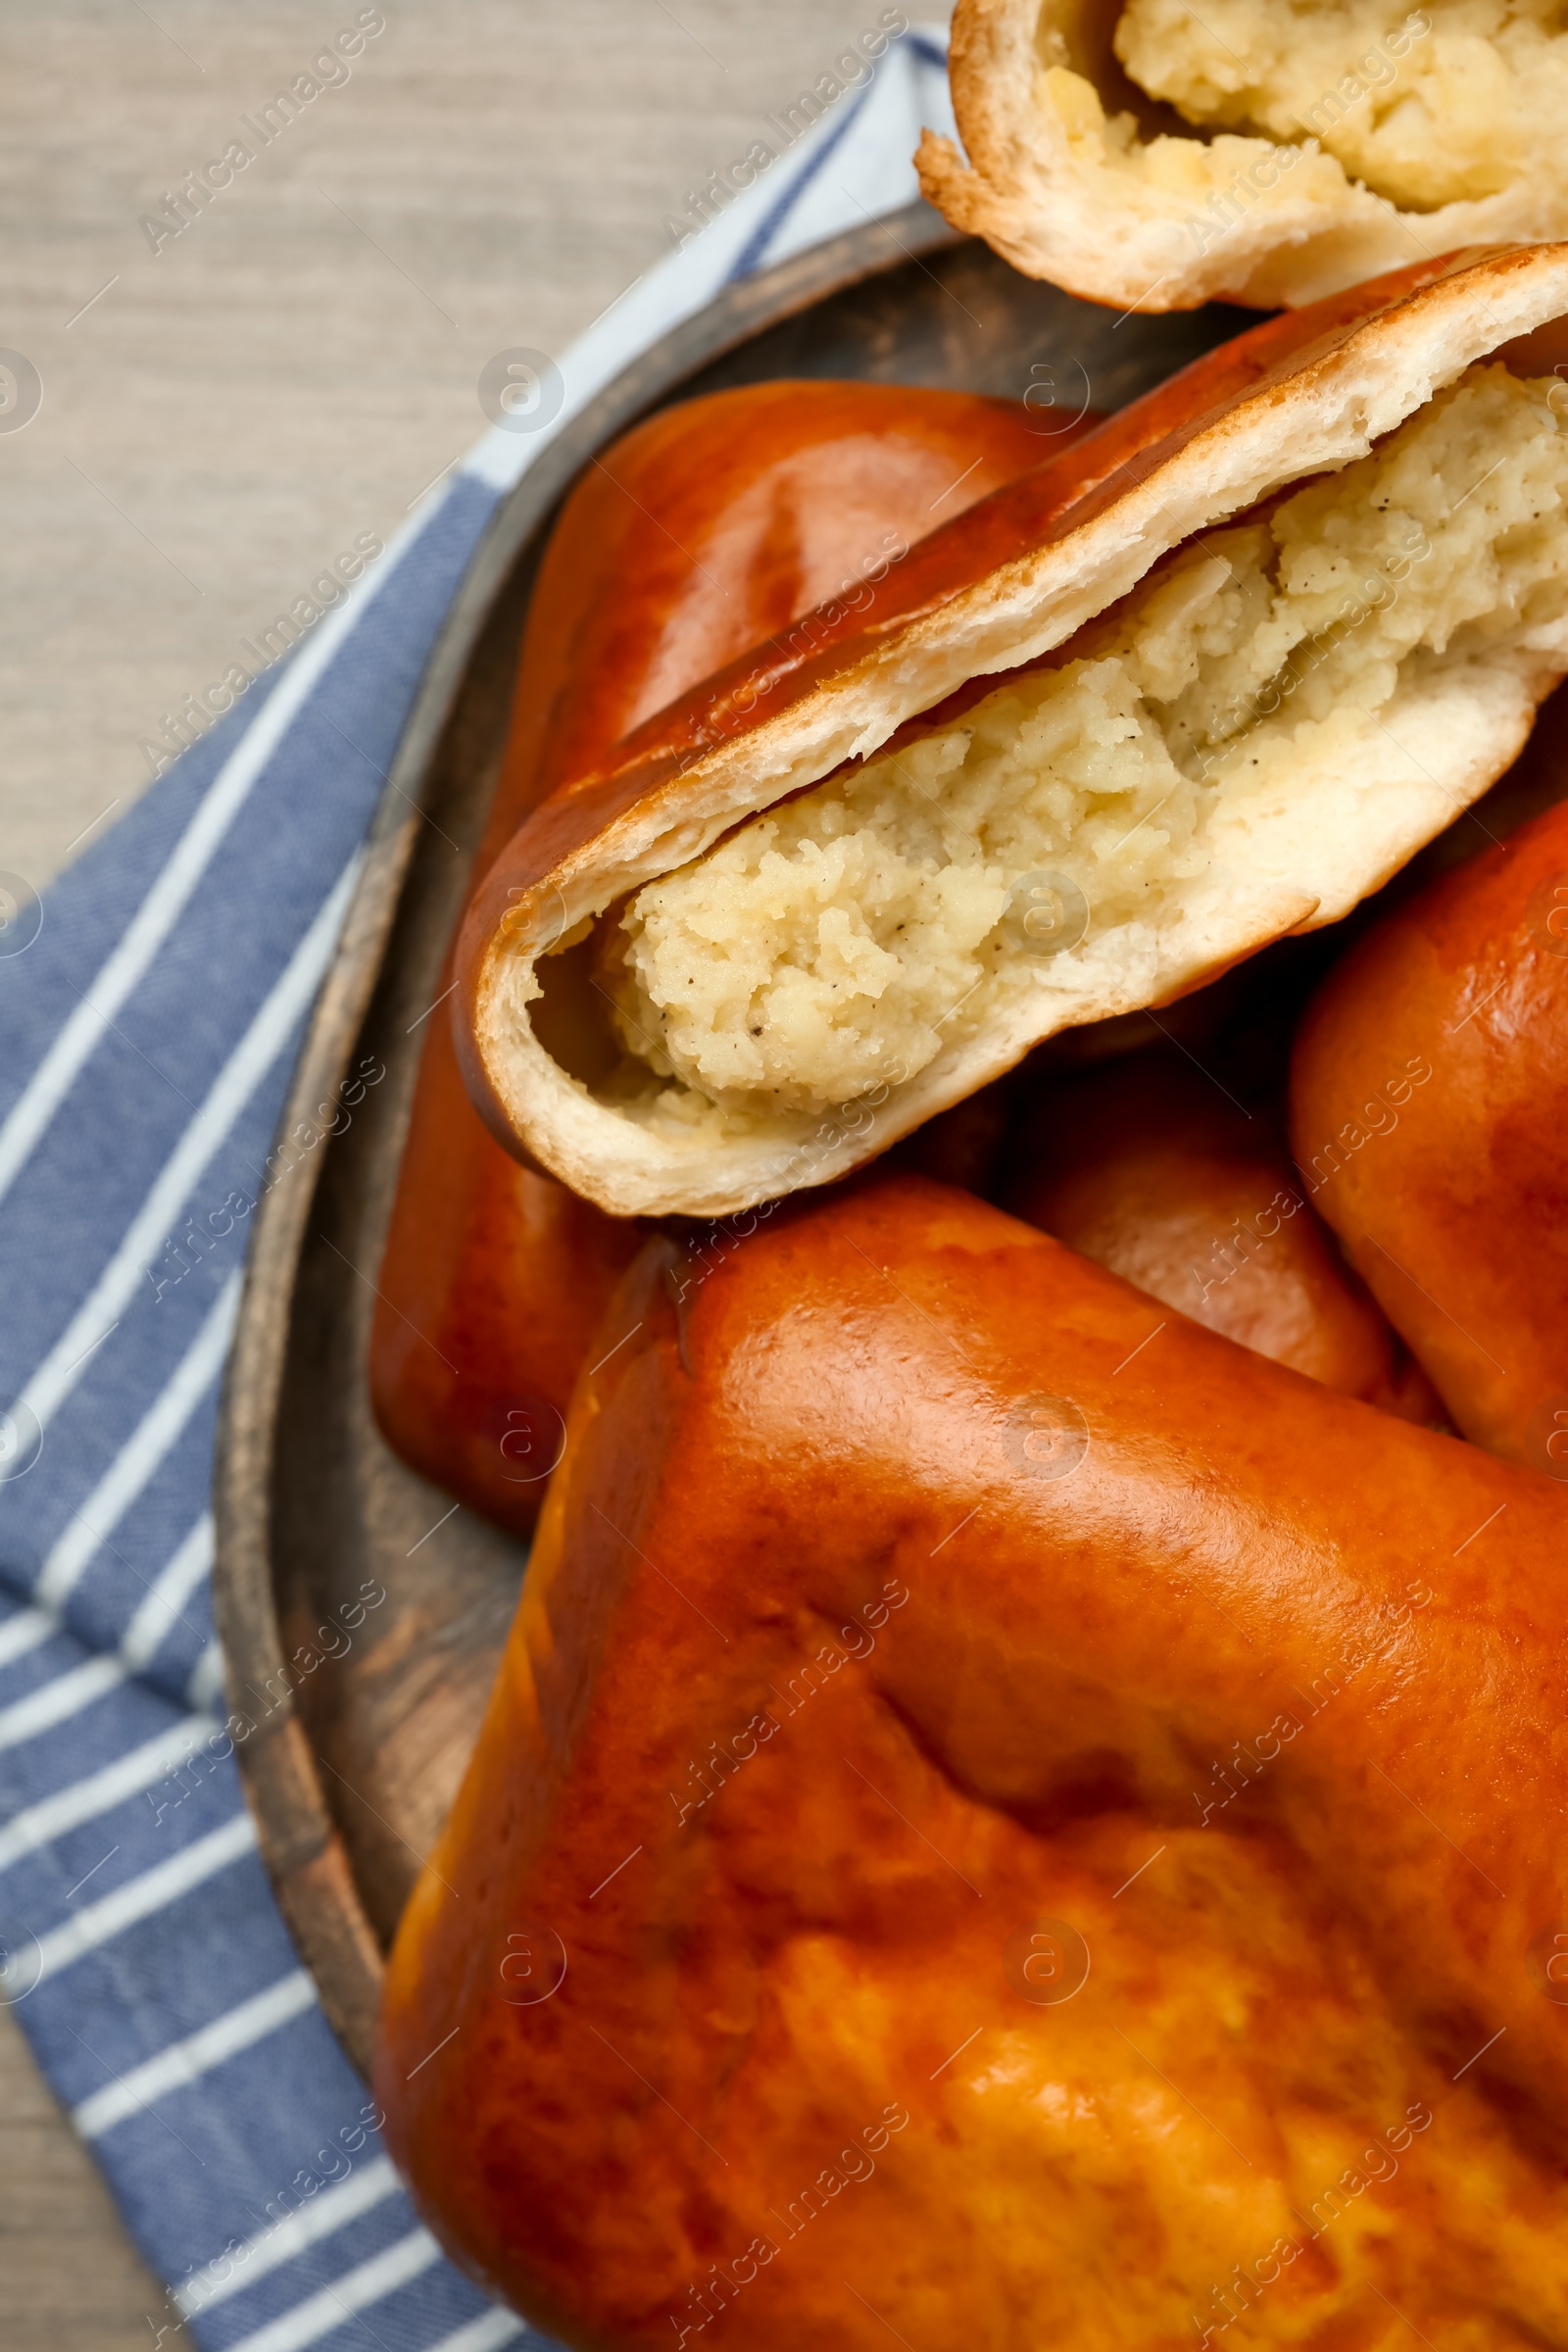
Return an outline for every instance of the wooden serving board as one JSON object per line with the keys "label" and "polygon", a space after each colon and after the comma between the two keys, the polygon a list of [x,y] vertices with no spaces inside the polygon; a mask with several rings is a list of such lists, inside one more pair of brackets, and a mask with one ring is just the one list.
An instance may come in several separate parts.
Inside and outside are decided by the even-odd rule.
{"label": "wooden serving board", "polygon": [[[637,360],[552,443],[498,510],[432,656],[369,836],[367,863],[307,1038],[278,1132],[284,1135],[349,1079],[350,1123],[261,1201],[221,1411],[216,1470],[216,1602],[233,1706],[258,1723],[237,1752],[275,1891],[330,2019],[358,2067],[368,2066],[385,1951],[420,1864],[442,1825],[469,1753],[523,1575],[526,1550],[402,1465],[371,1421],[365,1369],[374,1291],[424,1027],[497,774],[530,586],[559,505],[590,459],[652,411],[702,392],[786,375],[906,382],[1114,410],[1246,323],[1233,310],[1124,318],[1019,276],[977,241],[959,239],[922,204],[737,284]],[[355,1070],[385,1072],[356,1096]]]}

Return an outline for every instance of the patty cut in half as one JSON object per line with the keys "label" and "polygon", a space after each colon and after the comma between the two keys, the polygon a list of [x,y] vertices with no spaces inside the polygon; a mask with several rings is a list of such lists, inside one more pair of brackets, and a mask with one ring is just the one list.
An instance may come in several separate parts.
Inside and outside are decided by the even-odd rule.
{"label": "patty cut in half", "polygon": [[514,838],[477,901],[465,937],[459,1027],[476,1096],[511,1145],[613,1212],[719,1214],[838,1175],[997,1075],[1056,1030],[1171,1000],[1284,933],[1338,920],[1492,783],[1522,748],[1539,701],[1568,666],[1568,450],[1545,326],[1568,311],[1568,248],[1482,256],[1255,329],[914,550],[866,612],[829,609],[792,645],[767,647],[631,738],[614,763],[564,789]]}
{"label": "patty cut in half", "polygon": [[1267,308],[1306,304],[1382,271],[1459,246],[1568,235],[1568,171],[1559,130],[1568,97],[1568,31],[1558,0],[1429,0],[1417,9],[1352,0],[1212,0],[1196,14],[1181,0],[1134,0],[1105,9],[1077,0],[958,0],[952,30],[949,73],[962,146],[927,130],[917,160],[924,194],[956,225],[982,235],[1019,270],[1111,306],[1165,311],[1223,297]]}

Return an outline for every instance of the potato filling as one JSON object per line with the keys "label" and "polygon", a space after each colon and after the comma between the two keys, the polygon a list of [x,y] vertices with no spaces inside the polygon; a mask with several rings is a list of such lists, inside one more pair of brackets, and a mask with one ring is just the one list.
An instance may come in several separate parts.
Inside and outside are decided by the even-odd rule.
{"label": "potato filling", "polygon": [[1129,76],[1151,95],[1168,101],[1195,123],[1298,143],[1312,137],[1354,178],[1400,207],[1419,210],[1494,194],[1518,179],[1555,173],[1568,89],[1568,48],[1560,0],[1430,0],[1430,6],[1405,17],[1378,0],[1206,0],[1200,19],[1180,0],[1129,0],[1115,28],[1113,46]]}
{"label": "potato filling", "polygon": [[[956,719],[835,775],[735,831],[691,864],[642,888],[601,937],[600,975],[629,1053],[707,1102],[746,1110],[818,1110],[918,1070],[997,1004],[999,992],[1031,989],[1054,960],[1091,952],[1108,930],[1144,929],[1151,953],[1165,894],[1206,867],[1205,823],[1221,798],[1278,788],[1309,753],[1350,760],[1373,719],[1423,665],[1554,643],[1568,609],[1568,448],[1544,382],[1523,382],[1493,364],[1476,367],[1355,465],[1307,484],[1256,517],[1193,539],[1073,640],[1073,656],[1012,676]],[[664,1107],[687,1118],[701,1110],[690,1098]]]}

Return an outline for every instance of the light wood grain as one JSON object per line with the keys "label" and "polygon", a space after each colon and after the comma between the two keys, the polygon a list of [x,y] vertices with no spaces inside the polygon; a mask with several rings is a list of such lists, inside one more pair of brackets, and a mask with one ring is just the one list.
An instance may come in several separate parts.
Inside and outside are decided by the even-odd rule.
{"label": "light wood grain", "polygon": [[11,0],[0,25],[0,212],[10,268],[0,342],[26,353],[43,377],[44,406],[25,431],[0,435],[0,862],[41,883],[83,828],[150,780],[140,746],[187,692],[199,692],[360,531],[390,537],[423,488],[481,429],[475,381],[486,359],[513,344],[559,350],[670,245],[664,223],[693,185],[759,135],[764,111],[790,101],[881,8],[874,0],[386,0],[387,31],[179,237],[153,255],[137,222],[186,170],[213,155],[357,13],[358,0],[240,11],[220,0],[160,0],[150,14],[124,0]]}
{"label": "light wood grain", "polygon": [[[151,781],[141,745],[187,693],[202,691],[358,532],[390,538],[427,484],[482,428],[474,386],[486,359],[513,344],[558,351],[670,246],[664,219],[881,13],[874,0],[383,0],[388,29],[179,239],[152,254],[137,220],[357,16],[359,1],[247,11],[218,0],[11,0],[0,23],[0,218],[8,266],[0,344],[24,352],[42,375],[44,404],[25,430],[0,435],[0,865],[40,885]],[[14,2020],[0,2015],[0,2341],[12,2352],[147,2352],[160,2294],[121,2232],[102,2183],[37,2079]]]}
{"label": "light wood grain", "polygon": [[146,2315],[171,2318],[157,2283],[140,2262],[120,2224],[108,2190],[88,2155],[62,2117],[36,2069],[15,2018],[0,2007],[0,2342],[13,2352],[149,2352],[153,2339]]}

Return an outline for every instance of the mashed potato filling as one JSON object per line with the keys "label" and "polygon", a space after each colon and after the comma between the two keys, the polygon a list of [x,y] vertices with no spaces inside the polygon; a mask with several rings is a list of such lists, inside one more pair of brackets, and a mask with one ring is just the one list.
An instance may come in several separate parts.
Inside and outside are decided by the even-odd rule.
{"label": "mashed potato filling", "polygon": [[[1280,787],[1308,751],[1352,758],[1371,721],[1423,666],[1554,642],[1568,610],[1568,444],[1549,401],[1553,380],[1526,383],[1489,363],[1471,369],[1361,461],[1300,488],[1258,516],[1195,538],[1072,641],[1073,656],[1011,676],[955,720],[835,775],[741,827],[688,866],[643,887],[601,932],[600,975],[626,1049],[672,1087],[664,1115],[818,1110],[915,1072],[996,1006],[1000,992],[1032,989],[1052,963],[1115,927],[1155,927],[1171,888],[1204,872],[1206,820],[1224,798]],[[1043,894],[1076,917],[1053,929],[1033,918]]]}
{"label": "mashed potato filling", "polygon": [[1193,123],[1298,143],[1312,137],[1354,178],[1402,208],[1420,210],[1494,194],[1522,177],[1555,174],[1568,100],[1568,38],[1561,0],[1435,0],[1409,16],[1377,0],[1205,0],[1199,19],[1182,0],[1130,0],[1117,23],[1112,44],[1126,72],[1149,95],[1170,102]]}

